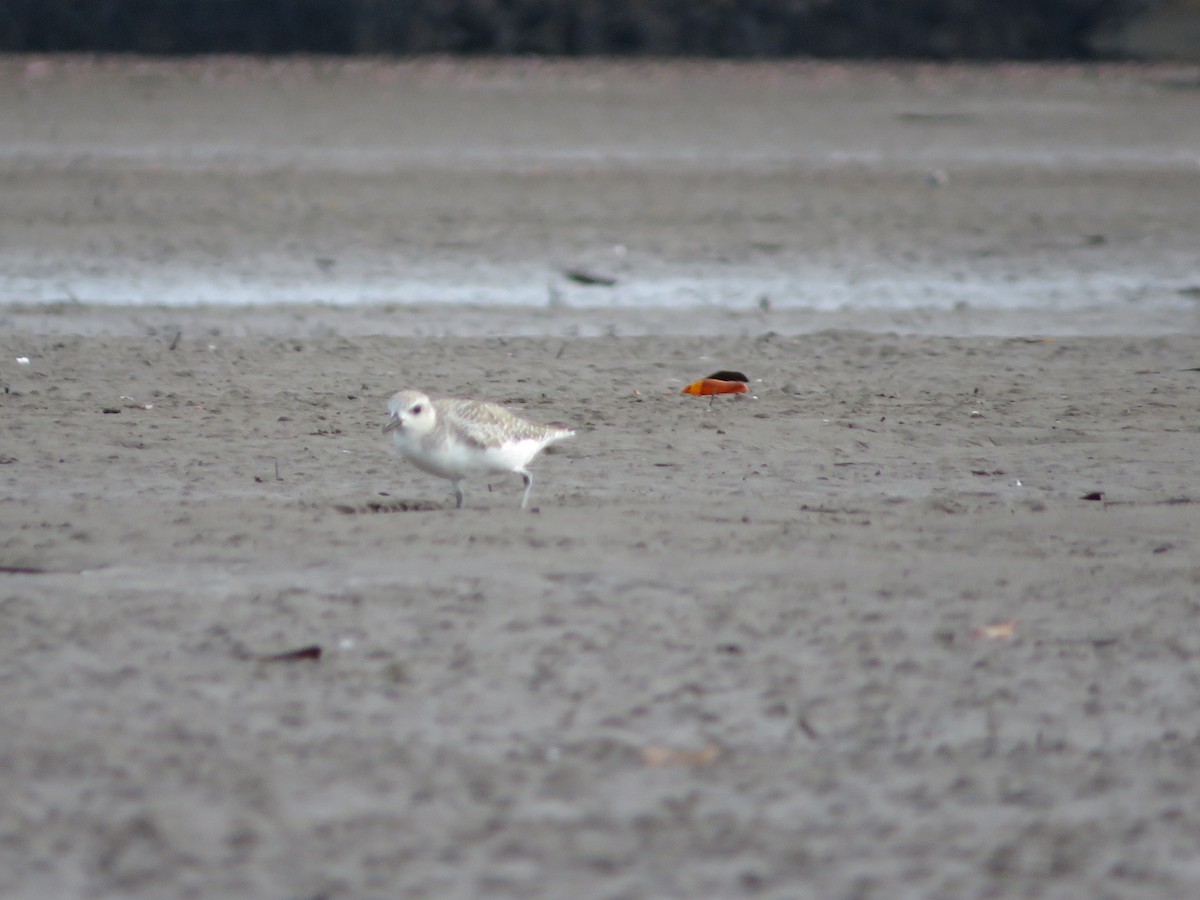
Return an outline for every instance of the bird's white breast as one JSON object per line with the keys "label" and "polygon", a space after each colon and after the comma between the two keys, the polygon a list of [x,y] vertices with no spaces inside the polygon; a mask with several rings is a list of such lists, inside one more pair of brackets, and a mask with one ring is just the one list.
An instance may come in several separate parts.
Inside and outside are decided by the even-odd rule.
{"label": "bird's white breast", "polygon": [[400,432],[393,432],[393,441],[397,450],[416,466],[436,476],[454,480],[474,474],[494,472],[510,472],[524,467],[544,445],[544,442],[529,439],[507,442],[485,447],[448,436],[438,439],[423,438]]}

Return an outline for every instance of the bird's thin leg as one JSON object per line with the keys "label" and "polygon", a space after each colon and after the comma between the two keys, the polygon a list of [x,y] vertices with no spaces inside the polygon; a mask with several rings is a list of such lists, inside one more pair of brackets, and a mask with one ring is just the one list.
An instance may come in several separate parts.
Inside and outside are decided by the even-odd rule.
{"label": "bird's thin leg", "polygon": [[532,475],[526,470],[518,470],[522,477],[525,485],[524,492],[521,504],[522,509],[526,508],[530,495],[533,482]]}
{"label": "bird's thin leg", "polygon": [[453,482],[453,487],[456,500],[456,509],[461,509],[463,505],[463,494],[461,488],[461,484],[458,480]]}

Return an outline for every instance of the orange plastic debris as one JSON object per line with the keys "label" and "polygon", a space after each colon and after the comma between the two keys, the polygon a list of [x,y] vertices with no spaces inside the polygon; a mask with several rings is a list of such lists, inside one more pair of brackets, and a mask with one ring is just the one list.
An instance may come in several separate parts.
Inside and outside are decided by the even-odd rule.
{"label": "orange plastic debris", "polygon": [[739,381],[729,381],[707,378],[692,383],[682,389],[681,394],[689,394],[695,396],[705,396],[721,394],[748,393],[748,385]]}

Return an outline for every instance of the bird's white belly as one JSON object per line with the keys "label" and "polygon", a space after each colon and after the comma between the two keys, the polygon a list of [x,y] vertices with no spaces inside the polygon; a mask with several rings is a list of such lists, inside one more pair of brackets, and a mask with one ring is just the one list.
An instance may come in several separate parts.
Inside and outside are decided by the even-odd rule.
{"label": "bird's white belly", "polygon": [[478,474],[511,472],[524,467],[541,448],[541,443],[533,440],[524,440],[483,448],[476,445],[453,441],[447,441],[431,445],[418,440],[410,440],[404,435],[395,435],[395,448],[417,467],[433,475],[452,480],[456,480]]}

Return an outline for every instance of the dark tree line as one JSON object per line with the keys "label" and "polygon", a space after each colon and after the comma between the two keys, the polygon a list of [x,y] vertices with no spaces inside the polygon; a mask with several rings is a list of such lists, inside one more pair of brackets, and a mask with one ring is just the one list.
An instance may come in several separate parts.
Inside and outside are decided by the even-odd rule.
{"label": "dark tree line", "polygon": [[1087,58],[1089,37],[1099,25],[1144,6],[1148,0],[0,0],[0,51],[46,52],[51,51],[126,52],[157,54],[242,53],[497,54],[760,57],[880,57],[992,59]]}

